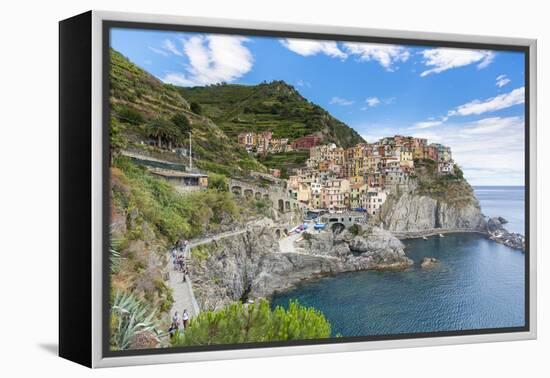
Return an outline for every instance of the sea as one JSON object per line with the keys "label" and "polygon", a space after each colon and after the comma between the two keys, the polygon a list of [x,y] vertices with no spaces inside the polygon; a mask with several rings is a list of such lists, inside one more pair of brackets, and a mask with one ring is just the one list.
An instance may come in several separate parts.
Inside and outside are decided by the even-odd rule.
{"label": "sea", "polygon": [[[303,305],[320,310],[331,323],[333,336],[365,336],[390,335],[516,327],[525,326],[525,253],[494,242],[481,235],[467,233],[448,234],[443,238],[414,239],[404,241],[406,253],[415,262],[413,267],[404,271],[373,271],[346,273],[303,282],[290,291],[273,295],[272,306],[288,306],[289,301],[296,299]],[[511,231],[524,233],[524,187],[484,187],[474,187],[484,214],[490,216],[502,216],[508,220],[507,228]],[[440,261],[433,269],[421,269],[420,264],[423,257],[435,257]]]}

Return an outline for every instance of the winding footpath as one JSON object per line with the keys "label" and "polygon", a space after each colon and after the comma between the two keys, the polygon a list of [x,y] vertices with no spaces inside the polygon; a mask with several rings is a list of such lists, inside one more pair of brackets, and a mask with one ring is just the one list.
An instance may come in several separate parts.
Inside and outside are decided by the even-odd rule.
{"label": "winding footpath", "polygon": [[[185,308],[188,312],[191,319],[200,314],[200,308],[193,292],[192,281],[191,277],[188,274],[184,283],[183,278],[183,273],[173,268],[171,255],[169,250],[168,254],[169,262],[169,277],[168,282],[173,291],[173,304],[170,313],[171,317],[176,311],[181,315]],[[245,233],[247,229],[246,227],[239,230],[226,232],[203,238],[190,241],[184,253],[185,261],[189,261],[191,248],[210,243],[217,240]]]}
{"label": "winding footpath", "polygon": [[[173,304],[170,313],[171,317],[176,311],[181,315],[184,309],[187,310],[191,318],[197,316],[200,312],[199,307],[194,295],[192,287],[192,281],[188,275],[185,282],[183,280],[183,273],[173,267],[171,260],[173,260],[169,254],[169,284],[173,291]],[[188,259],[190,249],[188,246],[184,253],[185,258]]]}

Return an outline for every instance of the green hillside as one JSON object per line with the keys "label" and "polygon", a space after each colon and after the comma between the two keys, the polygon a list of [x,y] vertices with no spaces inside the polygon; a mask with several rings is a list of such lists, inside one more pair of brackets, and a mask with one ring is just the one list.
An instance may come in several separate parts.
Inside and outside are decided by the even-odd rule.
{"label": "green hillside", "polygon": [[315,133],[323,137],[325,143],[333,142],[342,147],[349,147],[364,141],[359,134],[342,122],[331,116],[326,110],[302,97],[296,89],[283,81],[276,81],[252,86],[227,84],[215,85],[204,87],[178,88],[180,94],[190,102],[199,103],[203,114],[212,119],[231,139],[236,140],[237,134],[243,131],[250,131],[259,132],[271,130],[275,138],[286,137],[291,140],[307,135]]}
{"label": "green hillside", "polygon": [[113,150],[124,148],[141,152],[162,159],[187,164],[187,159],[169,150],[187,146],[189,133],[192,132],[194,161],[196,165],[204,170],[218,172],[230,176],[246,175],[249,170],[266,172],[266,168],[252,157],[232,139],[228,137],[210,118],[192,112],[189,103],[174,86],[163,83],[131,62],[115,50],[111,50],[110,92],[111,114],[111,146]]}

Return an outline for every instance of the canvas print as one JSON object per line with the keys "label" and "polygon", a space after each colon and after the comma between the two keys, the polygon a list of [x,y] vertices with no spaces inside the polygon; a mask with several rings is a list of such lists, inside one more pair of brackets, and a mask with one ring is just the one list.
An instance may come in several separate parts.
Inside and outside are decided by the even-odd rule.
{"label": "canvas print", "polygon": [[110,352],[159,350],[182,351],[200,348],[284,345],[524,330],[526,325],[525,56],[523,51],[361,41],[170,30],[114,27],[109,29],[108,70],[110,248],[104,253],[108,261],[108,335]]}

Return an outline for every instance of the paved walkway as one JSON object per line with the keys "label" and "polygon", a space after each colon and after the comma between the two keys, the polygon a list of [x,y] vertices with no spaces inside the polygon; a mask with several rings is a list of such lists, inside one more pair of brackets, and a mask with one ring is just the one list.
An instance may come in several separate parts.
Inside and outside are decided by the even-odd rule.
{"label": "paved walkway", "polygon": [[[183,273],[173,269],[172,258],[169,250],[169,284],[173,291],[173,305],[170,311],[170,318],[176,310],[181,316],[185,308],[191,317],[195,317],[201,312],[193,292],[191,277],[187,276],[185,282],[183,282]],[[188,245],[184,254],[187,261],[188,260],[191,248],[210,243],[214,241],[233,236],[243,234],[249,229],[246,226],[238,230],[230,231],[198,239],[191,240]],[[279,240],[280,252],[302,254],[299,248],[294,247],[294,242],[302,236],[299,234],[295,234]],[[253,221],[248,224],[253,225],[257,221]]]}
{"label": "paved walkway", "polygon": [[[171,254],[169,250],[169,285],[172,289],[174,302],[170,311],[170,317],[177,311],[181,315],[184,309],[187,310],[191,318],[196,316],[201,312],[193,292],[192,284],[192,280],[188,275],[185,280],[187,281],[183,282],[183,274],[177,270],[174,270]],[[191,248],[210,243],[210,242],[224,238],[245,233],[248,229],[244,228],[239,230],[222,233],[208,237],[190,241],[184,254],[187,261],[188,261]]]}
{"label": "paved walkway", "polygon": [[[183,273],[174,269],[171,254],[169,257],[169,284],[173,291],[173,296],[174,302],[170,314],[171,317],[177,311],[181,315],[184,309],[187,310],[191,318],[196,316],[200,313],[200,309],[194,295],[192,287],[192,281],[188,275],[185,282],[183,282]],[[189,254],[189,246],[183,255],[187,258]]]}
{"label": "paved walkway", "polygon": [[210,243],[217,240],[232,236],[238,235],[247,232],[247,228],[246,227],[239,230],[234,231],[230,231],[218,234],[208,237],[199,239],[195,239],[189,242],[189,248],[191,248]]}
{"label": "paved walkway", "polygon": [[481,230],[456,228],[454,229],[434,229],[418,231],[403,231],[405,232],[390,231],[396,238],[401,239],[406,239],[426,237],[435,236],[440,234],[457,233],[476,233],[486,235],[486,232]]}
{"label": "paved walkway", "polygon": [[281,253],[294,253],[298,252],[297,249],[294,244],[295,241],[302,237],[302,235],[300,234],[294,234],[283,238],[278,241],[279,245],[279,249]]}

